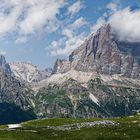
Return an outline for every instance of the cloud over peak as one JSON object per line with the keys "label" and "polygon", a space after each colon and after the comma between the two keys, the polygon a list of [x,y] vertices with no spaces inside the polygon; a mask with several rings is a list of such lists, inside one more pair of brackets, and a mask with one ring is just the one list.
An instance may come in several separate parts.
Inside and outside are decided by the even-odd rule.
{"label": "cloud over peak", "polygon": [[136,10],[134,10],[132,11],[130,7],[128,7],[122,10],[117,11],[109,17],[108,24],[109,22],[111,26],[115,33],[117,33],[118,36],[120,40],[124,40],[132,42],[140,42],[140,9]]}
{"label": "cloud over peak", "polygon": [[140,8],[137,7],[132,9],[131,7],[120,8],[119,3],[120,5],[119,1],[114,2],[114,1],[108,4],[107,3],[106,9],[107,9],[103,15],[97,19],[96,23],[91,27],[91,32],[95,32],[102,26],[106,24],[110,24],[113,32],[116,34],[121,41],[138,42],[140,42]]}

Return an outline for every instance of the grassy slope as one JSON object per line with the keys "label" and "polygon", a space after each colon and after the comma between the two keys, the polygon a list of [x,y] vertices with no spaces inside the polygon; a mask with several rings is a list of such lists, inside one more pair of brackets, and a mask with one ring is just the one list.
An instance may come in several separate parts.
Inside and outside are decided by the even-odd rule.
{"label": "grassy slope", "polygon": [[[39,140],[126,140],[140,140],[140,134],[139,136],[140,128],[140,116],[134,116],[136,117],[131,117],[119,118],[109,119],[120,123],[120,125],[118,126],[105,126],[107,127],[99,126],[95,126],[91,128],[83,128],[79,130],[67,131],[61,131],[51,130],[44,127],[47,126],[57,126],[79,122],[92,122],[98,120],[102,120],[100,119],[95,119],[97,118],[89,119],[55,119],[39,120],[26,122],[22,124],[24,128],[13,131],[1,130],[0,131],[0,140],[32,140],[30,139]],[[0,129],[5,127],[7,126],[1,126]]]}

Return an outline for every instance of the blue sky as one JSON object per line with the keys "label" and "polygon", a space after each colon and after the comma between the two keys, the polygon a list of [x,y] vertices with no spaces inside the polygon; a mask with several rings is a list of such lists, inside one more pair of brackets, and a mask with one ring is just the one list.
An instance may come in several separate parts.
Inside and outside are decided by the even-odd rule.
{"label": "blue sky", "polygon": [[[84,39],[88,37],[92,32],[94,32],[101,26],[109,21],[111,22],[115,30],[120,30],[121,28],[118,29],[114,23],[114,20],[118,19],[118,16],[122,15],[121,12],[128,14],[128,19],[132,20],[132,17],[136,17],[139,13],[140,0],[50,0],[24,0],[24,2],[21,0],[0,0],[0,53],[5,55],[8,62],[21,61],[26,61],[31,62],[35,65],[42,69],[48,67],[52,67],[57,57],[58,58],[63,58],[67,59],[69,54],[82,43]],[[128,38],[134,39],[135,38],[139,39],[139,34],[137,34]],[[128,34],[128,29],[122,33],[127,33],[125,34],[121,34],[121,36],[126,38],[126,34]],[[113,14],[117,14],[113,17],[112,16]],[[126,9],[129,7],[130,9]]]}

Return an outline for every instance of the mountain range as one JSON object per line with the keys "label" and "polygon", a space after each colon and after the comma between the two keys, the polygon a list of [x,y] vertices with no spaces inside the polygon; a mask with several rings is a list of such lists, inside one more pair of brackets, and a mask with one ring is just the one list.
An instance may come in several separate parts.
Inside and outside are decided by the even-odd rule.
{"label": "mountain range", "polygon": [[[131,42],[120,40],[109,24],[100,28],[97,32],[90,35],[81,46],[77,47],[69,56],[68,60],[57,59],[53,69],[39,70],[37,67],[30,63],[24,62],[19,62],[7,63],[4,56],[0,55],[0,68],[1,72],[0,81],[0,85],[1,89],[0,94],[0,107],[2,104],[1,110],[7,113],[7,106],[13,107],[10,112],[15,112],[19,108],[18,114],[16,114],[11,121],[8,117],[6,123],[13,122],[18,122],[31,119],[39,118],[66,117],[78,118],[95,117],[113,117],[129,115],[135,111],[140,109],[140,42]],[[4,117],[2,112],[0,115],[1,120],[10,114],[7,114]],[[19,115],[22,118],[18,118]]]}

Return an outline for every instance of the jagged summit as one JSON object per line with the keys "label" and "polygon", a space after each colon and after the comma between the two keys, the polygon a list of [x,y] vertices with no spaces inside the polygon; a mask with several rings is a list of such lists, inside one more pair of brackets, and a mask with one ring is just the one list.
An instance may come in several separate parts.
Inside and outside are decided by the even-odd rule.
{"label": "jagged summit", "polygon": [[103,26],[95,33],[89,36],[82,45],[72,52],[69,57],[69,61],[63,60],[59,61],[59,63],[56,63],[54,72],[58,73],[59,72],[64,73],[72,69],[79,71],[88,72],[95,72],[101,74],[111,75],[115,74],[119,74],[119,75],[131,78],[136,78],[140,79],[140,43],[137,42],[119,41],[116,34],[114,34],[110,25],[109,24],[104,26]]}
{"label": "jagged summit", "polygon": [[6,62],[5,56],[1,55],[0,56],[0,72],[1,70],[4,74],[9,75],[11,75],[12,72],[11,71],[10,65]]}

